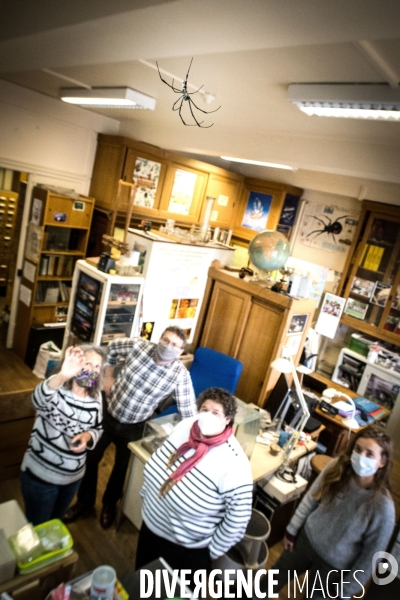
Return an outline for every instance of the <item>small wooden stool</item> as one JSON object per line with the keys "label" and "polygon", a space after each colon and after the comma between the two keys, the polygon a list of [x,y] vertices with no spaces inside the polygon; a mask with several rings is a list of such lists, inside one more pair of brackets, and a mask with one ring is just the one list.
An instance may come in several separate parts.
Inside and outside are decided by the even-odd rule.
{"label": "small wooden stool", "polygon": [[324,454],[315,454],[311,459],[310,463],[313,470],[313,471],[317,477],[321,472],[333,459],[331,456],[328,456]]}

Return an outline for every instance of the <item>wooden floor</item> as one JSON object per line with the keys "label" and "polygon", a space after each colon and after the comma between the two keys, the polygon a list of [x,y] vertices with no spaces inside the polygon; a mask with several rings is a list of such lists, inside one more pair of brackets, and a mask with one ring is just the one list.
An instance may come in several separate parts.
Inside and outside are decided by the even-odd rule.
{"label": "wooden floor", "polygon": [[[113,447],[111,446],[107,451],[100,467],[99,476],[99,488],[97,497],[96,510],[97,515],[90,515],[73,523],[68,525],[74,540],[74,547],[79,555],[77,574],[82,574],[102,564],[108,564],[115,568],[120,579],[131,573],[134,569],[138,532],[127,518],[123,518],[118,533],[113,528],[105,531],[101,528],[98,519],[101,508],[101,495],[108,477],[113,458]],[[0,503],[12,499],[16,499],[23,509],[23,502],[20,490],[19,479],[16,478],[1,482],[0,489]],[[400,517],[400,461],[396,461],[393,472],[392,485],[397,517]],[[282,550],[282,541],[269,548],[267,568],[271,567],[279,556]],[[287,592],[285,587],[280,594],[281,600],[288,598]]]}

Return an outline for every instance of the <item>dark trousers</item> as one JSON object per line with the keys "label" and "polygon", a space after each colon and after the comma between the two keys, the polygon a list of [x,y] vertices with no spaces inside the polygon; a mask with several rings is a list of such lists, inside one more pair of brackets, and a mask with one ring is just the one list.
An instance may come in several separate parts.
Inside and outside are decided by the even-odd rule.
{"label": "dark trousers", "polygon": [[127,446],[129,442],[132,442],[141,439],[145,422],[130,424],[120,423],[110,415],[104,406],[103,423],[103,433],[95,448],[87,452],[86,470],[79,489],[78,497],[78,501],[88,507],[95,506],[98,475],[98,467],[108,446],[113,443],[116,449],[114,465],[102,499],[103,504],[115,505],[122,496],[125,479],[130,459],[131,453]]}
{"label": "dark trousers", "polygon": [[[149,563],[161,557],[174,569],[190,569],[193,575],[194,570],[205,569],[208,573],[211,567],[211,562],[208,547],[191,549],[174,543],[155,534],[143,523],[139,535],[138,544],[136,554],[136,570],[143,568]],[[188,580],[193,580],[189,576]]]}
{"label": "dark trousers", "polygon": [[20,473],[21,489],[25,505],[25,513],[28,520],[35,526],[53,519],[61,519],[73,498],[82,480],[78,480],[72,483],[63,485],[58,485],[46,482],[35,476],[28,469]]}
{"label": "dark trousers", "polygon": [[[320,600],[327,597],[326,583],[328,572],[334,569],[316,553],[302,528],[297,537],[293,551],[284,550],[278,560],[271,568],[279,570],[279,574],[273,576],[279,583],[272,588],[274,592],[278,591],[283,587],[288,584],[288,576],[289,570],[292,577],[295,570],[298,576],[308,571],[308,589],[310,595],[317,572],[318,571],[323,583],[325,593],[316,589],[312,596],[313,600]],[[337,584],[340,582],[340,572],[338,573],[333,573],[329,576],[330,592],[332,598],[340,598],[340,590],[337,596],[338,590]],[[260,584],[261,591],[268,592],[268,575],[261,579]],[[296,595],[290,591],[290,597],[299,597],[300,588],[296,587]],[[320,589],[320,584],[315,586]],[[307,589],[304,587],[303,592]]]}

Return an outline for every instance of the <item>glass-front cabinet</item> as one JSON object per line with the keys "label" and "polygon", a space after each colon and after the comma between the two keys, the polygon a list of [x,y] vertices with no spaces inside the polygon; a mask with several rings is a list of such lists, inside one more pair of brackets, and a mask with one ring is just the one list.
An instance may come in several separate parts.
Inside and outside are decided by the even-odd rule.
{"label": "glass-front cabinet", "polygon": [[[342,293],[347,300],[341,321],[355,328],[380,338],[396,344],[400,344],[400,210],[395,206],[381,205],[380,211],[364,210],[361,216],[358,235],[354,247],[354,251],[349,253],[348,264],[341,281]],[[367,207],[372,204],[377,203],[367,203]]]}

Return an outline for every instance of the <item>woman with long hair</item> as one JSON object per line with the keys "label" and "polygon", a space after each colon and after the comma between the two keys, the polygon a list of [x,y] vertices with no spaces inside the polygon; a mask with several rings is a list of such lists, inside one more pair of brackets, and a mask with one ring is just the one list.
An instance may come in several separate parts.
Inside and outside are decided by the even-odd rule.
{"label": "woman with long hair", "polygon": [[[395,508],[390,492],[390,474],[392,466],[392,441],[380,426],[374,425],[356,433],[347,448],[335,459],[328,464],[309,489],[294,514],[286,530],[284,541],[284,551],[272,568],[278,570],[276,578],[278,582],[273,591],[280,589],[292,579],[298,584],[295,578],[308,570],[303,587],[308,590],[307,596],[316,600],[320,598],[348,598],[356,594],[362,598],[364,586],[372,575],[373,557],[376,552],[385,550],[391,536],[395,522]],[[262,584],[262,590],[267,591],[267,575]]]}
{"label": "woman with long hair", "polygon": [[67,348],[64,359],[57,372],[36,387],[32,396],[33,405],[36,410],[36,417],[28,445],[21,467],[21,488],[24,499],[26,516],[30,522],[36,525],[54,518],[61,518],[75,495],[85,471],[86,455],[87,449],[94,448],[102,433],[102,401],[101,396],[103,365],[105,354],[102,348],[91,345]]}

